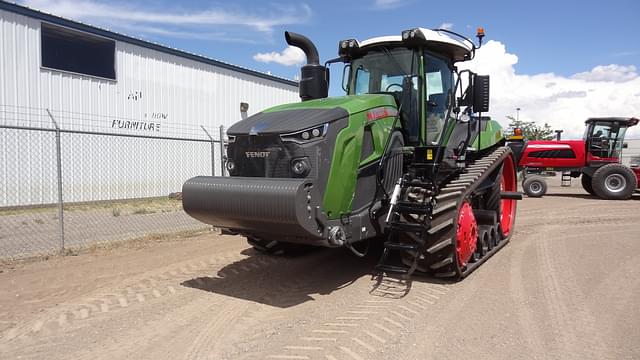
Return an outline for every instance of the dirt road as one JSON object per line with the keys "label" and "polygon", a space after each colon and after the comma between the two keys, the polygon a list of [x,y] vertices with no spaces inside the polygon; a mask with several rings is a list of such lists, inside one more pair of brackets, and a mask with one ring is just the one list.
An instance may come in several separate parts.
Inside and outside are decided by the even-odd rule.
{"label": "dirt road", "polygon": [[640,359],[640,239],[639,230],[640,198],[616,202],[588,199],[581,190],[552,188],[544,199],[526,199],[520,203],[516,233],[510,244],[462,283],[442,283],[432,279],[417,278],[409,284],[372,278],[370,271],[376,258],[358,259],[341,250],[320,250],[291,257],[271,257],[255,254],[240,238],[214,235],[155,243],[139,248],[126,248],[3,268],[0,277],[0,358],[5,359],[420,359]]}

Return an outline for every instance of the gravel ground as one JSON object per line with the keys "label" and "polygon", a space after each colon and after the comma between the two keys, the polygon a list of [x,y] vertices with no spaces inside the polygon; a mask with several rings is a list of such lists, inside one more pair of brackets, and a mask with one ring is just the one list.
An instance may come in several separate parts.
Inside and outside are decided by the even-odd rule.
{"label": "gravel ground", "polygon": [[370,275],[377,258],[357,259],[344,251],[323,249],[289,257],[270,257],[257,254],[239,237],[212,235],[155,242],[32,263],[4,264],[0,273],[0,359],[357,359],[640,359],[640,307],[636,304],[640,289],[640,240],[638,233],[639,195],[628,201],[606,201],[590,198],[579,187],[563,188],[551,186],[549,195],[541,199],[526,199],[520,202],[515,235],[507,246],[461,283],[444,283],[428,278],[416,278],[410,284],[387,279],[378,281]]}

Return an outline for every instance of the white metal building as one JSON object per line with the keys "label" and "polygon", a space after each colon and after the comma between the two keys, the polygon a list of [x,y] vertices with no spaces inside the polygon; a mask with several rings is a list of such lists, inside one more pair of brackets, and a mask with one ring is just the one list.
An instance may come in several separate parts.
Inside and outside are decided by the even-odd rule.
{"label": "white metal building", "polygon": [[[229,126],[247,114],[241,114],[241,103],[248,104],[248,115],[278,104],[299,101],[297,82],[247,69],[48,14],[18,5],[0,1],[0,125],[54,128],[52,116],[60,128],[67,130],[170,137],[206,139],[205,128],[217,139],[219,126]],[[200,159],[192,159],[194,165],[170,180],[162,172],[163,164],[184,162],[184,154],[177,154],[173,148],[148,151],[135,142],[123,141],[113,149],[113,137],[96,138],[92,140],[68,141],[62,152],[62,165],[72,163],[76,171],[63,173],[65,200],[80,201],[166,195],[169,191],[179,191],[181,183],[188,176],[211,173],[211,164]],[[44,189],[55,182],[55,168],[52,174],[48,165],[51,133],[36,134],[4,129],[0,136],[0,206],[38,204],[55,202],[55,189]],[[118,162],[122,154],[104,154],[117,151],[134,157],[135,161]],[[129,176],[135,179],[136,184],[117,185]],[[139,186],[140,181],[154,182],[154,186]],[[113,173],[114,166],[119,168],[118,174]]]}
{"label": "white metal building", "polygon": [[622,163],[628,166],[633,158],[640,158],[640,139],[628,139],[624,141],[627,143],[627,148],[623,150],[622,155]]}

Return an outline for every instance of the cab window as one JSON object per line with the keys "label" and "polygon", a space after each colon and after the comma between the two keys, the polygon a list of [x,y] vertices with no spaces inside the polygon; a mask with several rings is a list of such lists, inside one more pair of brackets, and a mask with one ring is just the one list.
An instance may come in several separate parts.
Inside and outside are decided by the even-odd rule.
{"label": "cab window", "polygon": [[440,58],[430,54],[425,54],[426,66],[425,72],[426,84],[426,107],[427,111],[426,124],[426,136],[427,144],[436,144],[438,141],[446,120],[445,118],[449,108],[452,96],[453,71],[446,60]]}

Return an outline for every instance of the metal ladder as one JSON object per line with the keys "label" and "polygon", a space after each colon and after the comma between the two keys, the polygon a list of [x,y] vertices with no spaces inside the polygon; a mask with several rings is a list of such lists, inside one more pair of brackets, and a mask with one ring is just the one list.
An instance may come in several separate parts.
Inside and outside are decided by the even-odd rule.
{"label": "metal ladder", "polygon": [[569,172],[563,171],[561,175],[561,187],[570,187],[571,185],[572,178],[570,175],[571,173]]}
{"label": "metal ladder", "polygon": [[[400,275],[406,278],[410,277],[416,269],[419,260],[424,251],[425,245],[424,237],[430,228],[429,220],[433,209],[431,203],[425,203],[406,201],[398,201],[395,205],[391,205],[391,219],[388,224],[389,233],[387,240],[384,244],[383,253],[375,269],[381,273]],[[409,187],[425,187],[427,185],[415,179],[409,182],[403,180],[401,188],[401,194],[405,194]],[[401,258],[403,254],[409,254],[412,259],[411,265],[408,266],[392,256],[394,252],[398,252]],[[402,215],[424,215],[423,219],[421,223],[407,221],[407,216]],[[405,234],[410,239],[411,243],[400,242],[400,234]]]}

